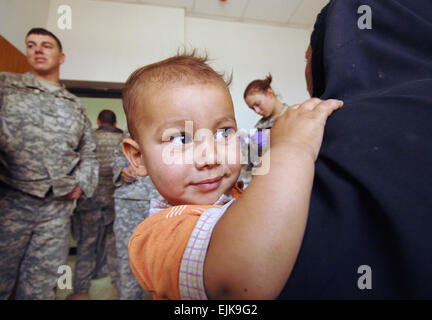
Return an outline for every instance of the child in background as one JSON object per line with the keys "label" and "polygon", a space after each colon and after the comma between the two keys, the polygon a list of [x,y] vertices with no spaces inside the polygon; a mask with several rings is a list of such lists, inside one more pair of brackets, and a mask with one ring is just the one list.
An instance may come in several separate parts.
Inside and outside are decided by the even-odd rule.
{"label": "child in background", "polygon": [[139,283],[157,299],[271,299],[277,296],[288,278],[296,259],[305,229],[314,172],[314,163],[318,154],[327,117],[342,105],[341,101],[312,99],[290,108],[278,118],[271,132],[271,149],[263,157],[269,171],[255,177],[245,191],[234,201],[230,195],[240,173],[240,147],[232,100],[227,85],[222,76],[207,65],[206,59],[192,55],[179,55],[138,69],[129,78],[124,87],[123,102],[131,138],[123,140],[123,151],[135,173],[140,176],[149,176],[160,193],[166,200],[167,205],[140,224],[130,240],[129,249],[131,267]]}

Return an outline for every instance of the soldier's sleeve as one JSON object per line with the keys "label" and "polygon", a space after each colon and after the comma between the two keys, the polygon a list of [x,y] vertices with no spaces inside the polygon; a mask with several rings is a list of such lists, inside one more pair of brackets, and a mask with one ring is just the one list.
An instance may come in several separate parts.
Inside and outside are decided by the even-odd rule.
{"label": "soldier's sleeve", "polygon": [[[4,87],[5,77],[4,73],[0,72],[0,111],[1,111],[3,107],[3,103]],[[5,121],[1,116],[0,123],[0,132],[3,133],[3,127],[5,124],[6,119]]]}
{"label": "soldier's sleeve", "polygon": [[[121,141],[115,149],[114,149],[111,166],[112,166],[113,174],[113,182],[116,187],[119,187],[124,184],[123,180],[121,178],[121,171],[127,161],[123,154],[122,150]],[[121,140],[122,142],[125,137],[127,137],[127,134],[124,134]]]}
{"label": "soldier's sleeve", "polygon": [[2,109],[3,105],[3,101],[4,87],[5,77],[4,73],[0,72],[0,110]]}
{"label": "soldier's sleeve", "polygon": [[99,164],[96,158],[96,144],[93,135],[90,121],[86,115],[85,118],[85,123],[84,132],[81,139],[79,147],[80,158],[80,162],[78,163],[78,167],[74,170],[73,175],[77,180],[80,187],[83,190],[84,196],[88,198],[92,196],[97,186],[98,182]]}

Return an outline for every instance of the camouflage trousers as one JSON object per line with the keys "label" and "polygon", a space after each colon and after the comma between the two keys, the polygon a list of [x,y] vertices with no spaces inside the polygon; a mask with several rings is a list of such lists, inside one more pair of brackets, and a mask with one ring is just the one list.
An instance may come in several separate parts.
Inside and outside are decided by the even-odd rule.
{"label": "camouflage trousers", "polygon": [[51,196],[41,199],[0,184],[0,299],[8,299],[13,290],[16,279],[17,281],[15,298],[19,300],[55,300],[55,291],[59,275],[58,270],[61,265],[67,265],[67,259],[69,248],[70,217],[74,205],[73,201],[55,199]]}
{"label": "camouflage trousers", "polygon": [[128,246],[129,240],[136,227],[148,216],[149,212],[150,201],[146,200],[132,200],[115,198],[115,211],[116,215],[114,225],[114,230],[116,238],[116,244],[119,264],[120,278],[118,289],[119,299],[124,300],[142,300],[144,295],[149,295],[141,287],[135,278],[130,267],[129,261]]}
{"label": "camouflage trousers", "polygon": [[99,208],[80,210],[76,210],[72,218],[73,234],[77,241],[77,247],[73,286],[74,293],[78,293],[89,292],[91,280],[105,277],[109,275],[114,286],[118,286],[118,265],[113,226],[113,221],[106,223],[103,216],[112,215],[113,208],[97,206]]}

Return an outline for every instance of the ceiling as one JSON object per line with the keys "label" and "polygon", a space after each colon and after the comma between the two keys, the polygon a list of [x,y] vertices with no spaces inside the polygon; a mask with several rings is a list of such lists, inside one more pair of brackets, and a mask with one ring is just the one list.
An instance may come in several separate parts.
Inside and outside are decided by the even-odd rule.
{"label": "ceiling", "polygon": [[152,5],[168,7],[184,8],[186,16],[221,20],[234,21],[265,24],[289,27],[312,28],[318,13],[330,0],[127,0],[99,0],[105,1]]}

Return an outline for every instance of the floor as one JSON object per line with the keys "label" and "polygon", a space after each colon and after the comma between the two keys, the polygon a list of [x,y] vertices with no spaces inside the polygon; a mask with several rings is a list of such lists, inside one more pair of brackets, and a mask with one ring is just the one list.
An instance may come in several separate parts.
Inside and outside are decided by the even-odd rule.
{"label": "floor", "polygon": [[[111,280],[110,277],[94,280],[91,281],[91,285],[89,293],[91,300],[109,300],[112,290]],[[73,289],[61,289],[57,288],[56,296],[56,300],[65,300],[68,295],[72,293]],[[71,267],[73,275],[75,263],[75,256],[71,255],[68,258],[68,265]]]}
{"label": "floor", "polygon": [[[91,282],[91,286],[89,292],[90,300],[110,300],[111,295],[113,287],[111,283],[111,279],[109,276],[104,278],[93,280]],[[56,295],[56,300],[65,300],[68,295],[72,293],[73,289],[61,289],[57,288]],[[71,267],[72,271],[72,278],[74,271],[76,257],[71,253],[68,258],[67,264]],[[142,300],[153,300],[151,294],[145,293]],[[71,237],[71,247],[77,246]],[[73,277],[72,282],[73,284]]]}

